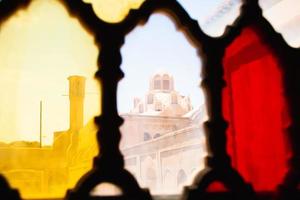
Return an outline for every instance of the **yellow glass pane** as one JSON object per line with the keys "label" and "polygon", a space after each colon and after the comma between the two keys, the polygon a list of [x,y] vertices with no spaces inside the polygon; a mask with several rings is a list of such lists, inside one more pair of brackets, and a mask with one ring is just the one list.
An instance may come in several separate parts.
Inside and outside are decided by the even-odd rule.
{"label": "yellow glass pane", "polygon": [[59,1],[54,0],[48,1],[34,0],[26,9],[17,11],[14,15],[2,24],[0,34],[0,90],[1,94],[0,105],[0,171],[14,188],[18,188],[23,198],[40,198],[63,197],[68,188],[72,188],[81,176],[92,167],[92,159],[98,152],[97,144],[95,136],[97,129],[93,121],[94,116],[100,114],[100,94],[98,82],[93,78],[97,68],[97,59],[99,51],[94,43],[94,39],[80,24],[76,18],[71,18],[66,9]]}
{"label": "yellow glass pane", "polygon": [[114,23],[122,21],[127,15],[130,10],[131,9],[135,9],[139,8],[142,3],[145,1],[143,0],[83,0],[84,2],[92,4],[94,11],[97,15],[98,17],[107,22]]}

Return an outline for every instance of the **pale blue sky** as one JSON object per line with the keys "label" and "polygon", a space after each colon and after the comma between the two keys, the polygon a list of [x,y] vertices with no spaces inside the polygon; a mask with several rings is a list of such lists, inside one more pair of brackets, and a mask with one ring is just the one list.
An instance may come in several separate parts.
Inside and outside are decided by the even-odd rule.
{"label": "pale blue sky", "polygon": [[203,103],[203,97],[199,88],[201,63],[200,59],[197,55],[196,49],[192,47],[181,32],[176,31],[174,24],[168,17],[160,14],[154,14],[149,20],[147,24],[143,27],[139,27],[127,36],[125,44],[122,49],[122,53],[123,61],[121,67],[125,74],[125,78],[120,82],[118,90],[118,105],[120,113],[129,111],[133,104],[133,97],[143,97],[148,90],[149,86],[149,80],[152,75],[159,70],[163,70],[168,72],[174,76],[175,85],[175,89],[184,95],[190,95],[194,105],[199,105]]}

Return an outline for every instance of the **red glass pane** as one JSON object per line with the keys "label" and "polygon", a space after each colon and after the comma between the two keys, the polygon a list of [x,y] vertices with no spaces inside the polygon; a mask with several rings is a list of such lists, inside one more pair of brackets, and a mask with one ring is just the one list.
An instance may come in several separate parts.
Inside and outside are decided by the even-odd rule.
{"label": "red glass pane", "polygon": [[260,38],[254,27],[249,27],[244,29],[231,45],[227,48],[223,62],[224,66],[224,75],[227,85],[223,92],[223,112],[225,119],[229,122],[229,126],[227,130],[227,148],[232,160],[233,165],[245,179],[253,185],[255,190],[264,191],[274,190],[282,181],[287,169],[287,161],[289,157],[289,150],[286,139],[286,129],[290,122],[284,95],[282,73],[280,69],[280,65],[270,49]]}
{"label": "red glass pane", "polygon": [[228,190],[225,185],[221,182],[217,181],[213,182],[208,186],[209,187],[205,190],[208,192],[227,192]]}

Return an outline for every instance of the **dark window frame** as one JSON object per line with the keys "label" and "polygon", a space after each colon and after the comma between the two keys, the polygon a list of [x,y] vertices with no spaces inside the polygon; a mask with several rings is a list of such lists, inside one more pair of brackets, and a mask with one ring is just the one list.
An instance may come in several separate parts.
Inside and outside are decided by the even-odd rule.
{"label": "dark window frame", "polygon": [[[120,50],[125,40],[125,36],[141,22],[146,23],[150,16],[157,11],[163,11],[171,17],[179,28],[195,46],[205,62],[202,70],[203,78],[202,85],[206,93],[209,119],[205,124],[208,137],[207,142],[210,153],[207,159],[206,169],[195,178],[194,186],[186,188],[184,195],[189,199],[196,199],[203,196],[208,186],[214,181],[222,181],[232,194],[237,195],[238,199],[248,199],[254,197],[254,191],[233,168],[230,163],[230,158],[226,151],[226,137],[225,132],[228,125],[222,115],[222,88],[224,87],[222,59],[224,55],[225,48],[238,36],[243,28],[252,25],[258,28],[264,41],[270,46],[283,68],[284,87],[292,121],[288,130],[292,153],[290,168],[279,190],[282,199],[290,199],[295,193],[299,195],[297,190],[300,180],[300,138],[299,134],[300,130],[300,97],[299,92],[300,78],[300,48],[291,48],[263,16],[257,0],[244,0],[240,15],[233,26],[228,26],[222,37],[213,38],[205,34],[201,29],[197,21],[192,19],[176,0],[146,0],[138,10],[132,10],[121,23],[108,23],[97,17],[91,5],[79,0],[62,0],[70,14],[78,18],[83,26],[94,35],[96,44],[100,50],[98,62],[99,69],[95,75],[101,83],[102,101],[102,115],[94,119],[102,133],[98,132],[97,139],[101,150],[95,159],[93,169],[81,179],[75,188],[67,193],[66,199],[84,199],[91,198],[89,192],[98,184],[104,182],[110,182],[120,187],[124,193],[122,199],[151,199],[149,192],[142,190],[132,175],[124,169],[124,161],[119,148],[120,135],[119,127],[124,120],[117,113],[116,94],[118,82],[124,75],[120,68],[121,60]],[[25,8],[30,4],[31,0],[1,0],[0,5],[0,25],[19,9]],[[15,190],[10,189],[4,178],[2,178],[3,188],[0,195],[10,195],[10,199],[20,198]]]}

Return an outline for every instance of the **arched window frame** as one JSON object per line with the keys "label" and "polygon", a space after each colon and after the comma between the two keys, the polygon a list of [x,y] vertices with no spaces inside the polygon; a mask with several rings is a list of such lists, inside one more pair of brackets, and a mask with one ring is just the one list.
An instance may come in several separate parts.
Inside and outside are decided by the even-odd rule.
{"label": "arched window frame", "polygon": [[171,83],[169,75],[165,74],[162,76],[162,89],[165,90],[170,90],[171,87]]}
{"label": "arched window frame", "polygon": [[155,102],[155,111],[162,111],[162,103],[160,102]]}
{"label": "arched window frame", "polygon": [[153,104],[154,100],[154,95],[151,93],[150,92],[147,96],[147,104]]}
{"label": "arched window frame", "polygon": [[153,89],[156,90],[161,90],[162,88],[162,79],[160,75],[155,75],[153,79]]}
{"label": "arched window frame", "polygon": [[143,113],[144,111],[144,105],[143,104],[139,104],[139,113]]}
{"label": "arched window frame", "polygon": [[153,139],[159,138],[161,135],[160,133],[156,133],[153,137]]}
{"label": "arched window frame", "polygon": [[[84,199],[89,196],[89,191],[101,182],[109,180],[123,189],[124,195],[128,197],[137,196],[142,199],[150,198],[149,193],[142,191],[135,180],[124,168],[124,160],[118,148],[120,137],[119,127],[123,120],[117,113],[116,98],[116,90],[118,82],[124,75],[120,68],[121,58],[120,49],[124,42],[124,37],[140,22],[146,22],[152,13],[162,10],[171,15],[177,25],[194,43],[199,52],[204,55],[205,61],[203,72],[204,77],[202,84],[207,94],[209,119],[205,124],[209,135],[208,146],[210,153],[207,159],[207,167],[211,169],[202,176],[195,182],[198,194],[192,188],[187,196],[191,199],[198,197],[214,179],[221,179],[230,190],[238,192],[243,198],[253,196],[253,191],[230,165],[230,160],[225,147],[226,139],[225,132],[227,124],[222,115],[221,94],[224,85],[222,63],[225,48],[238,36],[243,28],[253,24],[261,30],[263,39],[269,44],[283,66],[283,74],[285,82],[285,90],[292,120],[289,130],[289,137],[293,153],[290,168],[283,183],[281,190],[283,195],[292,195],[297,189],[300,178],[299,160],[296,159],[300,157],[300,137],[296,134],[300,132],[300,125],[299,121],[300,111],[299,79],[300,73],[298,69],[300,65],[300,48],[291,48],[263,16],[257,0],[245,0],[240,16],[232,27],[228,27],[222,37],[213,38],[205,34],[199,26],[197,21],[193,20],[177,1],[173,0],[158,1],[154,0],[146,0],[138,10],[131,10],[127,17],[121,22],[117,24],[110,24],[97,17],[93,10],[91,5],[79,0],[64,0],[63,3],[71,14],[79,19],[84,27],[95,36],[95,41],[100,51],[98,62],[99,69],[95,75],[101,81],[102,101],[102,115],[96,118],[96,124],[102,129],[97,138],[101,150],[95,160],[93,171],[87,176],[83,177],[74,190],[69,192],[67,196],[68,199],[80,198]],[[29,5],[30,0],[1,0],[0,5],[0,24],[19,9]],[[16,196],[16,191],[10,189],[5,183],[5,191],[12,191]],[[116,181],[116,173],[120,175]],[[4,177],[2,182],[6,183]],[[109,166],[114,166],[112,170]]]}
{"label": "arched window frame", "polygon": [[151,135],[149,134],[151,133],[145,132],[144,133],[144,141],[148,141],[152,139]]}
{"label": "arched window frame", "polygon": [[176,94],[174,93],[172,94],[171,95],[171,104],[178,104],[178,98]]}

